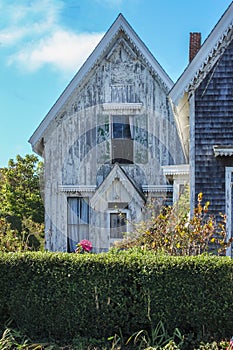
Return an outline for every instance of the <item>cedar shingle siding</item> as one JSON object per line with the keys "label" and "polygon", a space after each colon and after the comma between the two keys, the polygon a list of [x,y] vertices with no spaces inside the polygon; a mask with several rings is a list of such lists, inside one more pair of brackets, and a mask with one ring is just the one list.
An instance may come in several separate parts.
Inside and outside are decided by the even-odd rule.
{"label": "cedar shingle siding", "polygon": [[211,204],[210,208],[216,214],[225,212],[225,166],[233,166],[233,157],[214,157],[213,145],[233,145],[233,40],[210,72],[202,82],[199,87],[195,92],[195,185],[196,199],[199,192],[203,192],[204,197],[204,201],[210,200]]}

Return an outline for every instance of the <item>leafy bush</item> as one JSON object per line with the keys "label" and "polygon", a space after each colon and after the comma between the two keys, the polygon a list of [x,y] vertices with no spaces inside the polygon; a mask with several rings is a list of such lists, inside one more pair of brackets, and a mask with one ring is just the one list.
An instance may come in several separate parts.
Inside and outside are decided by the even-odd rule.
{"label": "leafy bush", "polygon": [[23,218],[21,224],[21,230],[19,231],[15,228],[13,229],[11,224],[4,218],[0,218],[0,251],[7,252],[13,252],[31,250],[43,250],[44,242],[43,235],[44,237],[44,225],[33,221],[29,218]]}
{"label": "leafy bush", "polygon": [[185,196],[181,197],[180,201],[172,207],[164,207],[158,216],[152,210],[151,217],[143,221],[138,224],[134,224],[134,231],[125,235],[125,240],[116,242],[115,247],[125,249],[135,247],[141,247],[142,249],[151,250],[157,252],[162,252],[171,255],[198,255],[202,253],[215,250],[220,254],[224,253],[227,247],[232,241],[226,242],[226,232],[225,227],[226,219],[224,215],[221,215],[222,221],[216,223],[216,219],[208,213],[210,203],[208,201],[202,206],[202,192],[198,196],[198,204],[194,211],[194,215],[190,218],[189,213],[188,201],[185,200]]}
{"label": "leafy bush", "polygon": [[188,257],[173,257],[134,250],[101,254],[35,253],[22,253],[0,254],[0,276],[1,280],[0,289],[0,320],[12,319],[17,327],[25,334],[35,339],[50,337],[63,340],[78,337],[106,338],[112,335],[122,333],[126,340],[135,332],[143,329],[149,333],[161,320],[165,326],[169,335],[177,327],[182,334],[202,335],[202,339],[215,339],[230,338],[233,329],[232,308],[233,273],[233,261],[225,257],[210,257],[206,256]]}

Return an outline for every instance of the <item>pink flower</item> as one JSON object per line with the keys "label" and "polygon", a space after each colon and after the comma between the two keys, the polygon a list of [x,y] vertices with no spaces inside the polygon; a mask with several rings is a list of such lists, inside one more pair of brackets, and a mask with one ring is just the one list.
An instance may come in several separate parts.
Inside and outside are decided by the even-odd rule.
{"label": "pink flower", "polygon": [[92,243],[90,241],[86,240],[83,240],[79,242],[79,243],[83,249],[85,251],[90,252],[92,249]]}
{"label": "pink flower", "polygon": [[230,341],[229,348],[228,346],[227,350],[232,350],[233,348],[233,336]]}

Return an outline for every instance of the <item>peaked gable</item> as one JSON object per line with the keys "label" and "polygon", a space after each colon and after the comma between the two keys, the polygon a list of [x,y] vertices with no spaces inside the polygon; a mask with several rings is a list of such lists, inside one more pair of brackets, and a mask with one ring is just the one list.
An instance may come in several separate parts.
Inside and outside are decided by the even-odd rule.
{"label": "peaked gable", "polygon": [[[168,92],[173,85],[172,81],[154,57],[126,20],[122,14],[120,14],[91,54],[75,76],[74,77],[61,95],[43,120],[29,140],[32,146],[33,150],[42,155],[41,149],[44,147],[40,145],[44,134],[46,130],[67,101],[78,85],[80,85],[92,68],[102,59],[103,55],[107,52],[107,56],[110,57],[114,50],[115,44],[111,49],[111,44],[120,31],[123,31],[128,39],[135,49],[151,69],[165,87]],[[120,43],[130,56],[136,55],[123,38]]]}
{"label": "peaked gable", "polygon": [[[107,199],[115,202],[115,204],[122,202],[127,196],[131,201],[132,197],[138,204],[142,206],[145,202],[145,198],[143,194],[134,184],[119,165],[117,162],[111,171],[96,191],[94,195],[91,199],[91,205],[94,209],[100,200],[101,201],[101,207],[105,207],[102,202]],[[119,195],[118,191],[120,188],[123,193],[123,196]],[[105,194],[108,192],[111,198],[106,198]]]}

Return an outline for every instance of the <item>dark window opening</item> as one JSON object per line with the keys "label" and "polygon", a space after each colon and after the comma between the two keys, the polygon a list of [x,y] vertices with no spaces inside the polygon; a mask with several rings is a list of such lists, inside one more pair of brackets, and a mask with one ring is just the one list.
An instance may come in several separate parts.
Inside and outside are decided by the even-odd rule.
{"label": "dark window opening", "polygon": [[123,237],[123,233],[126,232],[127,227],[126,224],[127,226],[126,218],[127,220],[126,213],[110,213],[110,238],[118,238],[122,239]]}
{"label": "dark window opening", "polygon": [[133,127],[130,123],[130,117],[128,116],[113,116],[112,123],[112,163],[116,163],[117,162],[121,164],[132,164],[133,162]]}
{"label": "dark window opening", "polygon": [[114,116],[113,119],[113,130],[112,135],[113,133],[113,138],[122,139],[131,139],[131,133],[129,121],[129,117],[123,116]]}

